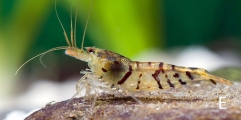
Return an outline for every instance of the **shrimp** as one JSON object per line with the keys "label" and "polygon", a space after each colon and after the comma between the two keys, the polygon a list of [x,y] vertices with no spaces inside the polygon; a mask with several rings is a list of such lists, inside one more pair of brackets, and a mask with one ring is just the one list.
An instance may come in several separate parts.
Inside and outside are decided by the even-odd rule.
{"label": "shrimp", "polygon": [[[129,93],[133,93],[141,91],[150,91],[161,90],[169,88],[175,88],[186,85],[190,84],[191,82],[203,80],[208,80],[215,84],[219,82],[226,85],[234,85],[231,81],[225,79],[211,74],[206,70],[202,68],[186,67],[178,66],[161,62],[142,62],[134,61],[117,53],[107,50],[94,47],[87,47],[83,48],[84,38],[86,31],[90,15],[91,8],[89,13],[85,27],[81,48],[77,47],[75,38],[74,34],[76,31],[73,32],[72,23],[72,17],[71,20],[71,40],[69,40],[64,28],[58,16],[57,10],[55,5],[56,14],[64,33],[65,39],[68,45],[68,46],[59,47],[51,49],[32,58],[23,64],[17,71],[24,65],[28,62],[36,57],[41,56],[49,52],[56,50],[65,49],[65,54],[80,60],[88,63],[89,69],[82,72],[85,75],[76,83],[76,93],[71,99],[78,95],[85,87],[86,91],[86,95],[89,96],[92,89],[95,93],[95,97],[92,103],[92,109],[94,105],[98,94],[98,89],[112,92],[120,89],[125,92]],[[129,95],[140,103],[142,103],[131,94]],[[76,14],[75,19],[77,16],[77,9]],[[91,7],[93,3],[92,0]],[[76,20],[75,25],[76,27]]]}
{"label": "shrimp", "polygon": [[233,83],[231,81],[212,75],[206,70],[201,68],[187,67],[178,66],[161,62],[145,62],[131,61],[130,59],[118,54],[111,51],[106,50],[93,47],[86,47],[86,51],[73,47],[71,47],[66,49],[65,53],[70,56],[74,57],[82,61],[88,62],[88,66],[90,67],[91,74],[99,76],[100,80],[107,83],[113,88],[119,89],[120,87],[125,90],[133,92],[142,91],[154,91],[154,90],[170,88],[170,87],[175,88],[195,81],[204,80],[210,80],[214,84],[218,82],[228,85],[232,85]]}

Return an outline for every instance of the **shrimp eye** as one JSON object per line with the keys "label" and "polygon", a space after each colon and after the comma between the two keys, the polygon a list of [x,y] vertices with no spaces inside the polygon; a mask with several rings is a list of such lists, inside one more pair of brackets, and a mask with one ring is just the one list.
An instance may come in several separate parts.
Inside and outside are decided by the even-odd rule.
{"label": "shrimp eye", "polygon": [[91,52],[95,53],[94,49],[92,48],[88,49],[88,52],[91,53]]}

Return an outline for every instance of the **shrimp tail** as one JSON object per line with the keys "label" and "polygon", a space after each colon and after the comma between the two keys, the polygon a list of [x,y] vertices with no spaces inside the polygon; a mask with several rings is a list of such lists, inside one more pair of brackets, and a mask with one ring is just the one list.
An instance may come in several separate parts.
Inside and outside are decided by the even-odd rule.
{"label": "shrimp tail", "polygon": [[214,75],[208,74],[206,74],[205,77],[208,81],[209,80],[215,84],[217,83],[215,82],[219,82],[230,86],[233,85],[233,82],[232,82],[228,80]]}

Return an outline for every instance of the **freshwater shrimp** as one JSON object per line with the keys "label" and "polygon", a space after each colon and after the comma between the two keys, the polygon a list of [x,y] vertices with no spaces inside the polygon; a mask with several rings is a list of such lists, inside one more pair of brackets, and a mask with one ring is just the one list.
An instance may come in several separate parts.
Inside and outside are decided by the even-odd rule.
{"label": "freshwater shrimp", "polygon": [[[141,91],[150,91],[161,90],[169,88],[176,88],[190,83],[196,81],[204,80],[208,80],[215,84],[219,82],[226,85],[234,85],[231,81],[211,74],[206,70],[202,68],[186,67],[178,66],[161,62],[144,62],[134,61],[117,53],[107,50],[94,47],[87,47],[83,48],[85,35],[90,15],[91,7],[90,8],[89,14],[87,20],[83,36],[81,48],[77,48],[75,35],[76,31],[72,27],[72,16],[71,19],[71,36],[70,40],[58,16],[57,10],[55,6],[56,15],[61,26],[63,30],[66,42],[67,42],[68,46],[57,47],[49,50],[34,57],[29,60],[22,65],[17,71],[24,65],[31,60],[39,56],[41,56],[49,52],[62,49],[65,49],[65,54],[80,60],[88,63],[89,69],[82,72],[85,75],[76,83],[76,94],[72,98],[79,94],[85,87],[87,96],[90,95],[90,91],[94,90],[95,94],[94,99],[92,103],[92,107],[94,106],[96,99],[98,95],[98,88],[107,91],[113,91],[122,90],[123,92],[130,93],[129,95],[134,98],[137,102],[142,103],[137,99],[130,94]],[[75,21],[77,17],[77,7],[76,10]],[[93,2],[92,0],[91,6],[92,6]],[[76,26],[76,20],[75,22],[75,28]],[[57,0],[55,1],[55,5],[57,1]]]}

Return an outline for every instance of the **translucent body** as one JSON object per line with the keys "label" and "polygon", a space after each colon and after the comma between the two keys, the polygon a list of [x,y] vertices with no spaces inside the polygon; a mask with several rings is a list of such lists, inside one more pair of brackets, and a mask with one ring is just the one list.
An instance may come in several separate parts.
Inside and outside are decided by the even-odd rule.
{"label": "translucent body", "polygon": [[199,68],[184,67],[168,64],[161,62],[143,62],[133,61],[123,56],[113,52],[93,47],[87,47],[85,51],[80,49],[74,48],[70,48],[66,50],[66,54],[81,60],[88,62],[90,69],[90,74],[99,76],[99,81],[105,83],[111,88],[120,89],[120,88],[127,91],[131,92],[140,91],[150,91],[164,89],[172,87],[175,88],[184,85],[186,85],[194,81],[205,80],[209,80],[213,83],[219,82],[228,85],[232,85],[232,82],[222,78],[209,74],[205,69]]}

